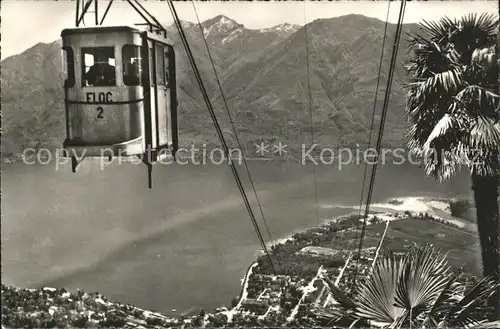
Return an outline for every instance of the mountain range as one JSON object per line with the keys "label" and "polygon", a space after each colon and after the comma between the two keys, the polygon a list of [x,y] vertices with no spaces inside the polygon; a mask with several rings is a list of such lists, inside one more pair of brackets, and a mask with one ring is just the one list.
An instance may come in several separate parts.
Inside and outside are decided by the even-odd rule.
{"label": "mountain range", "polygon": [[[304,26],[285,24],[265,29],[249,29],[222,14],[200,24],[182,21],[187,38],[216,113],[230,147],[236,147],[234,136],[205,43],[205,38],[242,147],[249,153],[254,153],[256,143],[282,141],[291,150],[300,150],[300,144],[310,145],[312,141],[330,147],[367,146],[385,28],[384,21],[359,15],[349,15],[328,19],[318,19]],[[65,121],[61,43],[57,40],[51,43],[40,43],[21,53],[2,60],[2,154],[15,154],[27,147],[61,148],[65,132]],[[176,29],[171,24],[166,30],[176,46],[179,111],[179,129],[181,146],[198,145],[218,146],[220,143]],[[384,147],[404,147],[404,135],[407,124],[405,118],[405,93],[403,87],[405,76],[402,64],[408,53],[408,43],[403,38],[400,43],[384,135]],[[377,106],[377,114],[381,111],[396,28],[395,24],[388,24]],[[403,32],[417,29],[416,24],[406,24]],[[379,115],[375,119],[375,130],[378,126]]]}

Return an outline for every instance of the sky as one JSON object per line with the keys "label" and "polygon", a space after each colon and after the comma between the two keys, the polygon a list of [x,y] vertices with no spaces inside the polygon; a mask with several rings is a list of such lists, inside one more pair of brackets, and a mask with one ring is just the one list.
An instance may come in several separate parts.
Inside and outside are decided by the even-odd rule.
{"label": "sky", "polygon": [[[303,25],[319,18],[328,18],[352,14],[360,14],[385,21],[389,1],[294,1],[281,2],[247,1],[228,1],[224,2],[214,1],[194,1],[195,6],[201,21],[211,18],[220,14],[224,15],[251,29],[267,28],[284,23]],[[61,29],[75,27],[76,2],[67,0],[56,1],[52,0],[2,0],[1,17],[1,59],[21,52],[40,42],[52,42],[59,38]],[[424,20],[438,20],[445,15],[451,18],[460,17],[465,14],[489,12],[494,14],[498,13],[498,0],[478,0],[474,1],[413,1],[407,2],[404,23],[418,23]],[[115,0],[105,21],[105,25],[133,24],[142,22],[141,17],[123,0]],[[163,23],[169,24],[173,22],[167,3],[159,0],[139,0],[147,10]],[[174,3],[179,18],[186,21],[197,22],[192,1]],[[397,23],[400,4],[392,1],[390,7],[389,22]],[[108,0],[98,0],[101,13],[107,5]],[[86,20],[91,23],[93,17],[89,14]]]}

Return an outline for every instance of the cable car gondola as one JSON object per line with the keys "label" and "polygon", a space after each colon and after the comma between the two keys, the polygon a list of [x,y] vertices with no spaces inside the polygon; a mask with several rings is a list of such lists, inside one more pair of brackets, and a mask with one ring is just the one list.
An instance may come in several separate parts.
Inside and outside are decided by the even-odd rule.
{"label": "cable car gondola", "polygon": [[176,74],[175,53],[172,41],[168,39],[164,28],[154,31],[150,23],[150,30],[145,30],[132,26],[106,26],[78,27],[65,29],[61,32],[66,78],[64,83],[66,118],[66,140],[62,143],[66,156],[71,157],[72,171],[75,172],[79,162],[86,157],[107,158],[137,156],[148,166],[148,182],[151,189],[151,176],[152,166],[161,155],[174,155],[178,148]]}

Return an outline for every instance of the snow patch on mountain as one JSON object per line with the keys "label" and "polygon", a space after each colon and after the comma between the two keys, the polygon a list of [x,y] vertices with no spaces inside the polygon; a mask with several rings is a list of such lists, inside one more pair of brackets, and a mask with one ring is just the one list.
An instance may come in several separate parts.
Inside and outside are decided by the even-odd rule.
{"label": "snow patch on mountain", "polygon": [[243,26],[235,21],[223,15],[220,15],[210,20],[206,21],[202,24],[203,28],[203,32],[206,37],[216,34],[221,34],[230,33],[236,29],[242,28]]}
{"label": "snow patch on mountain", "polygon": [[242,35],[243,31],[243,29],[241,28],[239,28],[233,31],[226,37],[221,40],[222,45],[223,44],[231,41]]}
{"label": "snow patch on mountain", "polygon": [[273,27],[269,28],[261,29],[259,31],[264,33],[275,32],[273,33],[286,34],[291,34],[296,32],[301,26],[296,24],[282,23],[284,24],[277,25]]}

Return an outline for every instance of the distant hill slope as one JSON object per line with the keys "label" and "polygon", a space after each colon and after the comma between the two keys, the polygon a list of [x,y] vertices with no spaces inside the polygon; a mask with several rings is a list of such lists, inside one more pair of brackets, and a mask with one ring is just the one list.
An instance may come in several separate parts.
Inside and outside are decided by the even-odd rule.
{"label": "distant hill slope", "polygon": [[2,61],[1,97],[2,105],[2,152],[15,152],[27,147],[44,147],[61,143],[60,139],[65,131],[65,122],[63,80],[61,54],[61,44],[59,40],[49,44],[40,43],[20,54],[12,56]]}
{"label": "distant hill slope", "polygon": [[[305,30],[308,40],[311,88],[315,139],[323,144],[350,146],[367,143],[384,28],[384,22],[358,15],[349,15],[336,18],[316,20],[305,27],[286,24],[267,29],[252,30],[224,16],[217,16],[201,24],[243,146],[254,150],[254,144],[263,140],[278,140],[299,150],[299,143],[310,143],[310,124]],[[2,102],[3,122],[2,153],[18,153],[25,147],[61,147],[64,136],[65,119],[63,99],[60,41],[47,44],[40,43],[18,55],[12,56],[2,61]],[[190,143],[220,145],[215,131],[184,50],[174,27],[168,26],[170,37],[176,42],[179,106],[179,125],[181,144],[186,146]],[[229,119],[223,105],[199,26],[189,22],[183,22],[187,37],[221,123],[232,146],[235,146],[229,124]],[[404,93],[398,81],[403,80],[402,68],[400,64],[393,85],[385,133],[386,145],[403,146],[403,133],[406,126],[404,118]],[[381,82],[381,92],[378,102],[380,111],[394,36],[395,26],[390,24],[385,50],[384,73]],[[403,41],[399,51],[399,62],[403,61],[407,48]],[[408,25],[405,30],[413,29],[415,25]]]}

